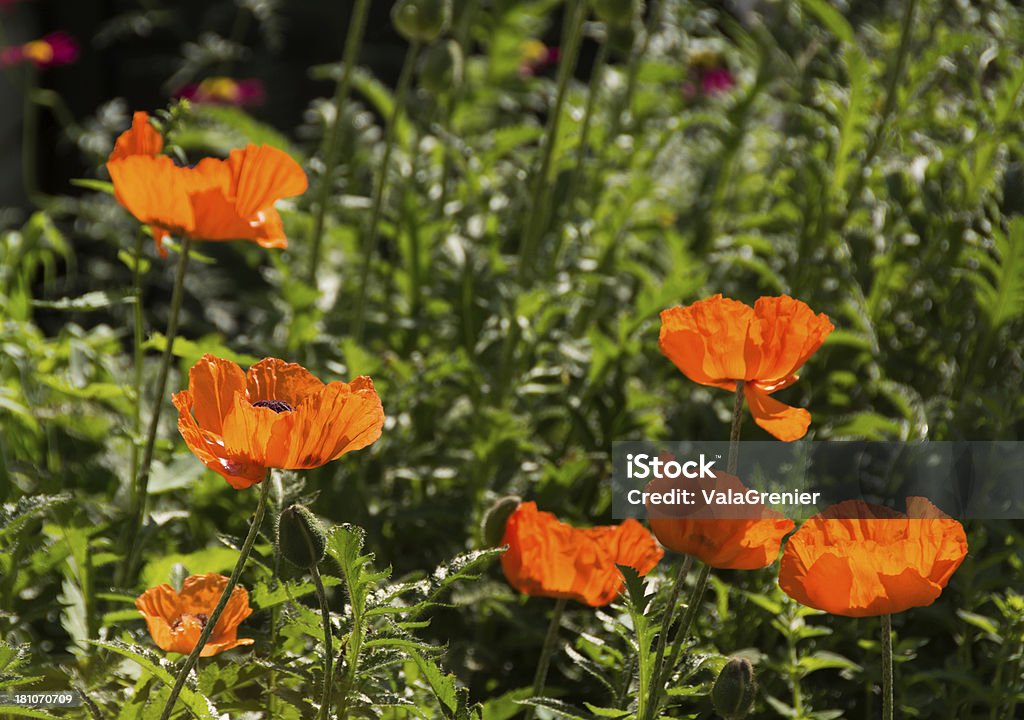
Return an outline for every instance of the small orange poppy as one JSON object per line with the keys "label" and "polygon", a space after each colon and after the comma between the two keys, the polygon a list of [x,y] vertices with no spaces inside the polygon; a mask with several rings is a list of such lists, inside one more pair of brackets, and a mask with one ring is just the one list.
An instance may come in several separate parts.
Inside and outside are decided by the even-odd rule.
{"label": "small orange poppy", "polygon": [[240,239],[251,240],[264,247],[282,248],[288,245],[281,219],[274,205],[280,199],[301,194],[307,189],[307,179],[301,167],[286,153],[274,147],[250,145],[231,151],[227,160],[206,157],[193,167],[178,167],[169,156],[159,154],[163,139],[157,139],[145,113],[135,113],[132,128],[119,137],[107,164],[117,200],[142,223],[151,226],[158,250],[164,256],[163,240],[173,232],[199,240],[216,241]]}
{"label": "small orange poppy", "polygon": [[520,505],[508,518],[502,543],[509,548],[501,557],[502,568],[510,584],[519,591],[532,596],[572,599],[594,607],[607,605],[615,599],[623,587],[624,579],[616,565],[633,567],[640,575],[645,575],[657,565],[664,553],[649,532],[636,520],[628,519],[620,525],[578,529],[559,521],[552,513],[539,511],[534,502],[527,502]]}
{"label": "small orange poppy", "polygon": [[223,476],[233,488],[242,489],[262,481],[268,468],[305,469],[317,467],[373,443],[380,437],[384,420],[382,404],[370,378],[362,375],[350,383],[336,382],[324,384],[300,365],[269,357],[250,367],[247,374],[232,362],[207,354],[190,369],[188,389],[172,396],[179,413],[178,427],[189,448],[203,463]]}
{"label": "small orange poppy", "polygon": [[815,315],[807,305],[788,296],[764,297],[757,300],[753,308],[719,294],[686,307],[675,307],[661,312],[660,350],[693,382],[734,391],[736,380],[744,380],[744,393],[755,423],[782,441],[792,441],[804,436],[810,423],[810,412],[788,406],[770,397],[772,393],[789,386],[799,378],[794,374],[821,345],[835,327],[824,314]]}
{"label": "small orange poppy", "polygon": [[[743,493],[748,490],[737,477],[716,469],[714,478],[700,478],[687,482],[685,489],[693,491],[696,505],[657,505],[647,502],[648,517],[653,533],[664,546],[677,552],[692,555],[708,565],[719,569],[752,570],[768,566],[778,558],[782,540],[795,526],[793,521],[763,505],[745,505],[741,508],[729,506],[728,517],[715,517],[723,512],[719,506],[704,504],[702,491],[726,492],[731,491]],[[681,479],[655,478],[645,488],[646,493],[665,493],[682,485]]]}
{"label": "small orange poppy", "polygon": [[809,519],[788,541],[780,564],[779,587],[800,603],[838,615],[857,617],[884,615],[934,603],[968,551],[966,535],[961,524],[943,513],[924,497],[908,497],[906,514],[858,500],[844,501]]}
{"label": "small orange poppy", "polygon": [[[136,599],[135,604],[144,617],[153,641],[164,651],[188,654],[194,649],[228,582],[228,578],[216,573],[191,576],[185,579],[180,593],[167,583],[148,589]],[[238,626],[252,613],[246,589],[241,586],[235,586],[214,630],[200,653],[201,657],[208,657],[238,646],[254,644],[252,638],[237,638]]]}

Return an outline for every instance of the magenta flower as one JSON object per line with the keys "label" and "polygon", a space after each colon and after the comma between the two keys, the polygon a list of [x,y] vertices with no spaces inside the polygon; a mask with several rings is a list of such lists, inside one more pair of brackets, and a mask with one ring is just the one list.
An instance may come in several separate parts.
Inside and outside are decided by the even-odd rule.
{"label": "magenta flower", "polygon": [[206,78],[202,82],[185,85],[175,93],[175,97],[186,99],[196,103],[220,104],[225,105],[246,106],[262,104],[265,100],[264,87],[259,79],[242,79],[238,80],[221,76]]}
{"label": "magenta flower", "polygon": [[522,78],[530,77],[558,62],[560,57],[560,49],[556,47],[549,47],[541,41],[536,39],[530,39],[523,42],[520,46],[520,61],[518,73]]}
{"label": "magenta flower", "polygon": [[21,45],[5,48],[0,54],[0,65],[9,66],[25,62],[30,62],[39,68],[71,64],[77,60],[79,53],[79,46],[76,40],[66,32],[58,31],[36,40]]}
{"label": "magenta flower", "polygon": [[733,88],[735,84],[735,79],[727,67],[717,67],[705,70],[700,73],[700,84],[702,94],[706,96],[715,95],[727,92]]}

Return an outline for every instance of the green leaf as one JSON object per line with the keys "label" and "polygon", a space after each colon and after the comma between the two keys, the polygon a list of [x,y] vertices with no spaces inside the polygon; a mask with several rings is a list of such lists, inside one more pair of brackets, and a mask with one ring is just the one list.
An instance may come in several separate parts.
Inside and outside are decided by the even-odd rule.
{"label": "green leaf", "polygon": [[174,566],[179,563],[189,568],[193,574],[199,574],[211,572],[223,572],[232,569],[238,558],[238,553],[233,549],[221,546],[215,546],[187,554],[172,554],[160,556],[146,564],[141,574],[143,586],[150,587],[166,583],[170,583]]}
{"label": "green leaf", "polygon": [[41,308],[66,311],[83,312],[88,312],[106,309],[115,305],[134,302],[134,298],[127,293],[109,293],[105,291],[92,291],[75,298],[63,298],[51,301],[41,300],[32,300],[32,306]]}
{"label": "green leaf", "polygon": [[419,652],[412,650],[407,650],[407,654],[411,657],[428,683],[435,696],[450,713],[455,713],[457,706],[456,680],[454,674],[444,674],[436,664],[422,656]]}
{"label": "green leaf", "polygon": [[69,180],[71,185],[112,195],[114,194],[114,188],[112,182],[94,179],[84,178],[73,178]]}
{"label": "green leaf", "polygon": [[838,39],[845,43],[855,43],[855,34],[853,28],[840,12],[825,0],[801,0],[805,8],[814,15]]}
{"label": "green leaf", "polygon": [[[150,651],[121,641],[103,641],[89,640],[90,644],[106,649],[134,661],[144,671],[170,688],[175,682],[175,676],[165,665],[166,661],[160,658]],[[216,720],[219,716],[215,708],[209,700],[197,692],[192,690],[187,685],[181,689],[180,700],[199,720]]]}

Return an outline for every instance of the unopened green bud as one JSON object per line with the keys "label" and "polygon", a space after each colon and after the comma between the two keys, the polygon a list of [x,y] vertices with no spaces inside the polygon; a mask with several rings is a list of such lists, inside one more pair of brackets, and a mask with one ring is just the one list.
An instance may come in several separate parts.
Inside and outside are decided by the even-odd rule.
{"label": "unopened green bud", "polygon": [[282,557],[298,567],[309,569],[316,565],[324,558],[326,549],[326,537],[320,522],[310,510],[302,505],[296,504],[285,509],[278,518],[277,533],[277,541]]}
{"label": "unopened green bud", "polygon": [[424,52],[419,68],[420,86],[424,89],[436,94],[450,91],[454,87],[461,83],[463,74],[463,56],[460,46],[454,40],[448,40],[433,45]]}
{"label": "unopened green bud", "polygon": [[484,517],[481,526],[483,539],[486,547],[496,547],[501,544],[508,519],[521,503],[521,499],[517,496],[506,496],[499,499],[489,508]]}
{"label": "unopened green bud", "polygon": [[749,660],[735,656],[727,662],[715,682],[711,693],[714,706],[719,713],[727,720],[741,720],[748,715],[752,707],[757,690],[753,667]]}
{"label": "unopened green bud", "polygon": [[635,0],[593,0],[593,7],[595,12],[600,19],[610,25],[627,25],[631,23],[634,16],[634,12]]}
{"label": "unopened green bud", "polygon": [[451,0],[399,0],[392,9],[392,20],[396,28],[407,40],[428,43],[433,42],[441,33],[451,18]]}

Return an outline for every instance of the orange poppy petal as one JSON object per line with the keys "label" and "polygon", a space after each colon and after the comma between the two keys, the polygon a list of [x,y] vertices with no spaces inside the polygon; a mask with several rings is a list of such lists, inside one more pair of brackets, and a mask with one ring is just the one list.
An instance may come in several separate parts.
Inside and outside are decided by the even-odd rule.
{"label": "orange poppy petal", "polygon": [[209,657],[237,647],[253,645],[255,640],[251,638],[240,638],[229,641],[219,642],[207,642],[200,654],[201,657]]}
{"label": "orange poppy petal", "polygon": [[286,455],[273,458],[275,466],[296,469],[318,467],[349,452],[361,449],[376,441],[381,435],[385,417],[381,402],[370,377],[360,376],[350,383],[332,382],[306,398],[296,408],[293,431]]}
{"label": "orange poppy petal", "polygon": [[234,406],[234,395],[245,393],[246,383],[245,374],[235,363],[206,353],[189,371],[189,391],[196,400],[193,412],[196,421],[202,430],[219,435],[223,433],[223,419]]}
{"label": "orange poppy petal", "polygon": [[811,416],[807,410],[786,405],[770,397],[753,385],[744,385],[744,393],[756,424],[780,440],[788,442],[798,440],[805,435],[810,424]]}
{"label": "orange poppy petal", "polygon": [[250,463],[267,467],[284,467],[280,461],[282,455],[295,440],[293,431],[295,412],[278,413],[267,407],[254,407],[243,395],[239,394],[234,397],[234,406],[225,417],[223,434],[224,450],[226,455]]}
{"label": "orange poppy petal", "polygon": [[743,350],[748,327],[754,319],[754,310],[742,303],[719,295],[684,307],[676,307],[661,312],[662,327],[659,338],[660,349],[689,379],[702,384],[734,389],[734,379],[746,379],[748,375]]}
{"label": "orange poppy petal", "polygon": [[249,368],[244,380],[249,402],[280,400],[286,402],[295,408],[308,396],[322,389],[326,385],[298,363],[290,363],[274,358],[265,358]]}
{"label": "orange poppy petal", "polygon": [[115,195],[120,204],[142,223],[167,229],[188,232],[195,228],[195,217],[186,186],[188,169],[176,167],[170,157],[162,155],[154,157],[139,155],[132,155],[106,164],[113,183]]}
{"label": "orange poppy petal", "polygon": [[307,178],[301,167],[292,157],[282,150],[267,145],[257,146],[251,144],[242,149],[232,150],[226,163],[231,175],[231,188],[238,215],[244,218],[253,218],[259,211],[271,208],[278,199],[302,194],[307,188]]}
{"label": "orange poppy petal", "polygon": [[834,328],[825,314],[816,315],[805,303],[784,295],[776,297],[761,297],[755,302],[754,311],[756,318],[750,325],[749,333],[743,350],[749,379],[772,381],[791,375],[802,366],[821,345]]}
{"label": "orange poppy petal", "polygon": [[221,475],[234,489],[244,489],[262,481],[266,475],[267,468],[259,464],[228,455],[222,441],[217,436],[206,433],[200,428],[192,414],[193,404],[193,397],[187,390],[173,395],[172,400],[179,413],[178,427],[180,433],[191,451],[209,468]]}
{"label": "orange poppy petal", "polygon": [[156,156],[163,150],[163,136],[149,123],[149,115],[145,112],[140,111],[134,113],[131,128],[123,133],[117,138],[114,148],[108,158],[108,162],[124,158],[133,155],[141,155]]}

